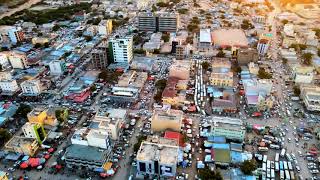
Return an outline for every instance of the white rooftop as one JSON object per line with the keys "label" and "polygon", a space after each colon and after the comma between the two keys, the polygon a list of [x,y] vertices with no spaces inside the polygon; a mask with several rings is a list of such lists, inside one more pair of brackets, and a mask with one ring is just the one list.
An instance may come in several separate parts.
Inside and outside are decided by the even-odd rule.
{"label": "white rooftop", "polygon": [[200,42],[206,42],[211,43],[211,34],[210,29],[201,29],[200,32]]}

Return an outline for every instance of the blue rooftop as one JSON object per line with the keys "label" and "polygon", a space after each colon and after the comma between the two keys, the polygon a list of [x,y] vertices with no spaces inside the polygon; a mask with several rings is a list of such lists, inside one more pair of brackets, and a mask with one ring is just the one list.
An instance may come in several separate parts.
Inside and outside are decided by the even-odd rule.
{"label": "blue rooftop", "polygon": [[229,150],[230,149],[230,145],[228,144],[220,144],[214,143],[212,147],[215,149],[224,149]]}

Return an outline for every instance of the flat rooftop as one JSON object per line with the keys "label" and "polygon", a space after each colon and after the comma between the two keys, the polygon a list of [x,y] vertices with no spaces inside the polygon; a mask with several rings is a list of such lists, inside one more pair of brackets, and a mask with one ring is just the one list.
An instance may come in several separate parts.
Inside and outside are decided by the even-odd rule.
{"label": "flat rooftop", "polygon": [[230,46],[243,47],[247,47],[248,45],[248,41],[245,34],[243,30],[239,29],[218,29],[220,30],[216,30],[211,33],[211,37],[215,45],[222,46]]}
{"label": "flat rooftop", "polygon": [[91,161],[104,163],[104,162],[106,159],[107,151],[96,147],[73,144],[66,149],[66,151],[65,155],[66,159],[78,159],[86,161]]}
{"label": "flat rooftop", "polygon": [[139,150],[137,154],[137,160],[146,161],[153,161],[157,160],[162,164],[175,164],[177,163],[178,153],[178,146],[173,146],[158,144],[148,142],[144,141],[141,145]]}
{"label": "flat rooftop", "polygon": [[200,32],[200,42],[203,43],[211,43],[211,40],[210,29],[201,29]]}

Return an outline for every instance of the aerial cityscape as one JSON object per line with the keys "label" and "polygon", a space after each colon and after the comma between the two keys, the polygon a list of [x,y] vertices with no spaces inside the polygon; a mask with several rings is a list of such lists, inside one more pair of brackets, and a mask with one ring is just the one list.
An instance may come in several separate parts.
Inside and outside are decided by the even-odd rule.
{"label": "aerial cityscape", "polygon": [[122,180],[320,180],[320,117],[320,0],[0,0],[0,180],[100,180],[105,179]]}

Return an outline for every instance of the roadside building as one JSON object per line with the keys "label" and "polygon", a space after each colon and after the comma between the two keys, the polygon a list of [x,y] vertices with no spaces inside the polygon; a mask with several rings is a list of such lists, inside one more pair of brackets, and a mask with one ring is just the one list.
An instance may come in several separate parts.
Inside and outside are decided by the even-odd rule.
{"label": "roadside building", "polygon": [[10,79],[4,80],[6,79],[2,79],[1,81],[0,79],[0,89],[2,90],[1,94],[7,95],[11,95],[18,91],[19,89],[19,87],[16,81],[17,80]]}
{"label": "roadside building", "polygon": [[8,173],[4,171],[0,171],[0,180],[9,180],[9,179],[8,176],[9,178],[9,173]]}
{"label": "roadside building", "polygon": [[163,32],[176,32],[178,28],[179,24],[179,15],[175,13],[162,12],[160,13],[153,14],[151,13],[140,13],[138,17],[138,29],[141,31]]}
{"label": "roadside building", "polygon": [[98,33],[101,35],[110,35],[112,32],[112,28],[113,28],[112,24],[112,20],[110,19],[106,20],[103,20],[99,23],[98,28]]}
{"label": "roadside building", "polygon": [[95,116],[90,127],[93,129],[99,129],[106,130],[112,140],[116,140],[119,138],[119,134],[121,131],[123,126],[124,126],[127,116],[127,110],[123,109],[108,109],[107,111],[99,110]]}
{"label": "roadside building", "polygon": [[18,108],[19,107],[11,102],[0,102],[0,127],[4,125],[5,124],[10,122],[9,120],[13,118],[13,116],[16,112]]}
{"label": "roadside building", "polygon": [[169,77],[175,77],[181,80],[189,80],[190,76],[190,70],[191,66],[189,61],[176,61],[170,66],[169,71]]}
{"label": "roadside building", "polygon": [[57,119],[55,115],[55,108],[47,108],[49,109],[41,108],[34,108],[32,111],[27,114],[28,121],[31,123],[38,123],[42,125],[47,125],[54,126],[58,125],[58,123]]}
{"label": "roadside building", "polygon": [[249,49],[239,49],[237,55],[237,60],[239,65],[246,65],[251,62],[257,62],[259,57],[257,50],[252,48],[247,48]]}
{"label": "roadside building", "polygon": [[231,72],[231,63],[229,60],[225,59],[217,59],[213,61],[212,66],[212,70],[211,74],[209,78],[211,85],[217,86],[220,87],[232,87],[233,85],[233,72]]}
{"label": "roadside building", "polygon": [[30,96],[36,96],[40,94],[41,94],[42,90],[40,82],[40,80],[27,80],[25,81],[20,84],[22,91],[23,95]]}
{"label": "roadside building", "polygon": [[[214,98],[213,97],[212,108],[213,112],[217,112],[220,113],[222,112],[233,113],[237,112],[237,105],[234,92],[231,90],[223,90],[222,92],[218,93],[216,93],[218,92],[212,93]],[[209,89],[208,92],[209,94]]]}
{"label": "roadside building", "polygon": [[260,35],[258,43],[257,48],[259,55],[264,56],[267,52],[270,45],[270,43],[272,38],[272,34],[263,34],[261,35]]}
{"label": "roadside building", "polygon": [[198,48],[203,50],[208,49],[211,47],[212,43],[211,37],[211,33],[210,29],[200,29],[199,40]]}
{"label": "roadside building", "polygon": [[80,129],[75,131],[71,138],[71,143],[80,145],[97,147],[99,148],[111,150],[111,144],[107,130],[99,129],[82,128]]}
{"label": "roadside building", "polygon": [[320,111],[320,88],[316,86],[312,85],[303,85],[299,88],[301,89],[301,93],[300,96],[303,101],[305,106],[307,110],[312,111]]}
{"label": "roadside building", "polygon": [[128,35],[120,37],[119,35],[115,35],[109,39],[109,51],[112,62],[117,63],[125,63],[129,64],[133,58],[133,37]]}
{"label": "roadside building", "polygon": [[167,130],[172,130],[180,133],[183,116],[183,112],[179,110],[175,110],[171,109],[169,110],[155,110],[152,117],[151,124],[151,128],[152,130],[157,132]]}
{"label": "roadside building", "polygon": [[33,123],[27,122],[22,126],[22,132],[23,132],[25,137],[30,138],[36,139],[39,144],[41,144],[43,142],[47,135],[44,129],[43,125],[37,123]]}
{"label": "roadside building", "polygon": [[99,69],[103,69],[107,67],[108,63],[107,52],[102,50],[95,49],[91,51],[91,61],[94,67],[94,68]]}
{"label": "roadside building", "polygon": [[8,36],[10,40],[14,45],[18,43],[18,42],[22,42],[24,39],[24,34],[21,28],[19,29],[18,29],[14,27],[12,27],[8,32]]}
{"label": "roadside building", "polygon": [[56,76],[62,75],[67,70],[65,61],[63,60],[52,60],[49,64],[50,74]]}
{"label": "roadside building", "polygon": [[47,43],[49,43],[49,42],[48,38],[38,37],[33,37],[35,38],[31,38],[33,39],[31,40],[33,45],[38,44],[43,45]]}
{"label": "roadside building", "polygon": [[183,60],[185,57],[185,52],[184,54],[185,48],[183,45],[177,45],[176,48],[176,56],[175,56],[177,60]]}
{"label": "roadside building", "polygon": [[163,104],[169,104],[173,106],[179,106],[183,105],[186,101],[186,93],[188,82],[188,80],[181,80],[175,77],[169,77],[167,81],[167,84],[165,88],[162,93],[162,100]]}
{"label": "roadside building", "polygon": [[131,70],[129,71],[124,73],[119,77],[118,82],[115,86],[122,87],[135,87],[141,89],[144,85],[147,79],[148,75],[148,73],[146,72],[139,72]]}
{"label": "roadside building", "polygon": [[5,147],[8,151],[20,153],[30,156],[34,156],[36,154],[40,147],[38,142],[36,139],[32,138],[23,137],[17,136],[13,136],[5,145]]}
{"label": "roadside building", "polygon": [[295,83],[300,84],[308,84],[312,83],[312,82],[314,78],[314,67],[308,66],[294,66],[293,69],[292,75]]}
{"label": "roadside building", "polygon": [[177,144],[176,140],[161,138],[154,136],[148,141],[143,141],[137,154],[137,170],[139,174],[146,175],[157,175],[161,177],[167,178],[174,177],[176,174],[178,161],[179,147]]}
{"label": "roadside building", "polygon": [[11,51],[8,57],[10,63],[12,67],[12,68],[17,69],[23,69],[28,68],[27,59],[27,57],[25,53],[17,51]]}
{"label": "roadside building", "polygon": [[109,151],[107,150],[102,150],[96,147],[91,146],[87,146],[75,144],[71,144],[73,145],[68,146],[64,155],[66,164],[69,167],[86,168],[92,170],[96,168],[101,168],[108,161],[109,157]]}

